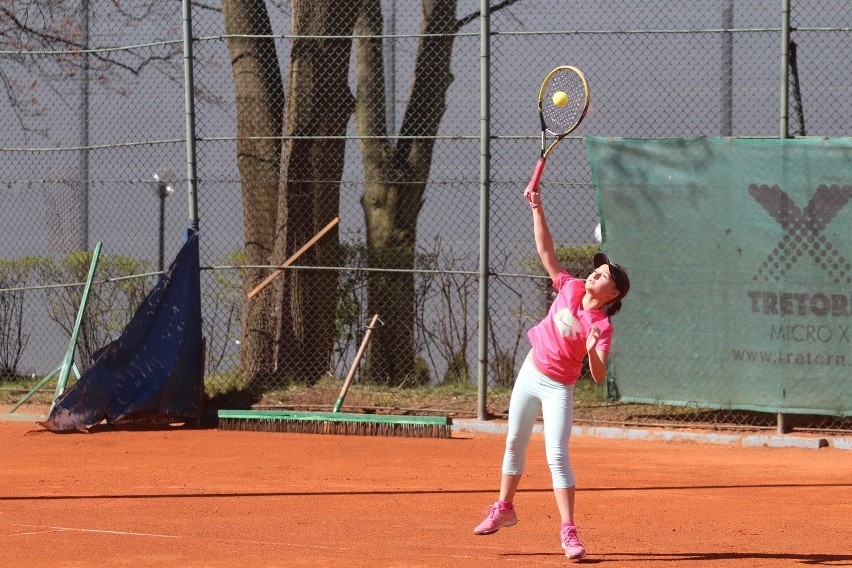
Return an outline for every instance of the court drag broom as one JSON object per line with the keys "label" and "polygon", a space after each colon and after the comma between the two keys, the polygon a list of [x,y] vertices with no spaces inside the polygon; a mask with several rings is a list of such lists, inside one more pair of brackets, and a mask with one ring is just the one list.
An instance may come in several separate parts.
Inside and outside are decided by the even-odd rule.
{"label": "court drag broom", "polygon": [[218,410],[218,429],[223,430],[282,432],[323,434],[435,438],[451,438],[453,420],[449,417],[386,415],[350,413],[339,412],[342,404],[374,329],[380,320],[377,313],[369,325],[345,381],[338,398],[331,412],[312,412],[253,410]]}

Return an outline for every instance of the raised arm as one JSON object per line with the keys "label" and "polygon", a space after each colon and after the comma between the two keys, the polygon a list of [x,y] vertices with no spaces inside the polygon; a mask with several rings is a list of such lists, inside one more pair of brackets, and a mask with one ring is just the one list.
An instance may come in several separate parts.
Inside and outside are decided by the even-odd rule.
{"label": "raised arm", "polygon": [[525,188],[524,197],[528,199],[532,210],[534,234],[537,250],[543,265],[551,279],[555,280],[556,277],[563,269],[557,258],[553,241],[547,222],[538,186],[532,187],[532,183]]}

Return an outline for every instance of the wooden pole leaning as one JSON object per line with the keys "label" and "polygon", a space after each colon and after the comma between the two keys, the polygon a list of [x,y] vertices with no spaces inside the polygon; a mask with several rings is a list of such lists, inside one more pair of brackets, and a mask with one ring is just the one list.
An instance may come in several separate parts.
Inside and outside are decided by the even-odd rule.
{"label": "wooden pole leaning", "polygon": [[378,314],[375,314],[370,323],[365,334],[359,349],[354,359],[337,400],[333,408],[334,413],[339,412],[350,385],[361,360],[368,344],[372,333],[376,326],[377,322],[380,322]]}
{"label": "wooden pole leaning", "polygon": [[335,217],[332,221],[321,230],[290,257],[257,286],[247,294],[247,299],[251,299],[261,292],[264,288],[283,272],[285,268],[297,260],[301,255],[315,244],[327,233],[339,223],[339,217]]}

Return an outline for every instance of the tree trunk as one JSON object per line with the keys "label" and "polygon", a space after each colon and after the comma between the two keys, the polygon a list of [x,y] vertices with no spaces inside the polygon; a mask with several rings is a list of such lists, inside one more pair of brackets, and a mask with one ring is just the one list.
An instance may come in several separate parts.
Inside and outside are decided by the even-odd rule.
{"label": "tree trunk", "polygon": [[[421,37],[418,51],[412,86],[402,124],[400,141],[395,148],[388,140],[385,97],[385,75],[381,38],[356,38],[358,86],[356,113],[359,135],[369,137],[361,140],[366,182],[362,201],[367,232],[368,260],[372,268],[414,269],[417,224],[431,165],[435,137],[446,106],[446,93],[453,79],[450,68],[454,36]],[[399,385],[413,374],[416,354],[414,347],[414,276],[410,273],[377,272],[368,274],[368,313],[379,313],[386,324],[371,342],[366,371],[374,382]],[[453,34],[459,25],[455,18],[457,0],[423,0],[422,34]],[[381,36],[383,27],[380,0],[367,0],[358,21],[357,35]]]}
{"label": "tree trunk", "polygon": [[[237,117],[237,158],[241,180],[244,234],[244,263],[248,265],[270,264],[274,246],[279,165],[281,150],[280,139],[284,97],[283,85],[274,40],[254,37],[231,37],[228,42],[234,81]],[[263,388],[257,383],[271,376],[274,369],[273,348],[274,330],[270,307],[271,293],[264,292],[253,299],[244,302],[241,318],[241,338],[240,349],[242,376],[254,387]],[[270,36],[272,31],[264,0],[223,0],[222,5],[226,33],[250,36]],[[248,293],[270,272],[264,269],[245,269],[243,273],[243,292]]]}
{"label": "tree trunk", "polygon": [[[287,138],[282,146],[275,252],[275,259],[281,263],[339,214],[340,181],[344,163],[345,139],[318,140],[312,137],[343,137],[354,108],[354,98],[348,87],[349,63],[352,45],[352,38],[297,37],[293,43],[283,127],[284,136],[305,138]],[[276,296],[276,354],[277,372],[284,378],[312,384],[328,372],[335,334],[335,319],[337,300],[337,274],[326,270],[287,270],[276,282],[273,292]],[[362,0],[294,0],[292,4],[293,18],[293,34],[297,36],[351,36]],[[339,260],[339,233],[335,229],[299,258],[297,265],[335,266]]]}

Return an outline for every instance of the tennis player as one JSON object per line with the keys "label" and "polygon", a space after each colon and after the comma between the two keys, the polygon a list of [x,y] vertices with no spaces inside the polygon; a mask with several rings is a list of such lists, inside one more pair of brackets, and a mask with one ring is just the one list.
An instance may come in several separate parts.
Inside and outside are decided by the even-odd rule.
{"label": "tennis player", "polygon": [[538,413],[542,414],[546,455],[561,521],[560,536],[565,555],[572,560],[585,557],[586,551],[580,542],[574,521],[575,479],[569,460],[569,445],[573,416],[573,388],[581,373],[583,361],[587,356],[593,380],[599,384],[605,380],[613,330],[609,319],[621,310],[622,300],[629,290],[630,282],[624,268],[610,261],[604,253],[594,255],[594,271],[584,280],[573,277],[559,263],[545,216],[539,189],[532,181],[524,193],[532,209],[534,235],[538,254],[558,293],[545,318],[527,333],[532,347],[517,377],[510,400],[507,438],[503,461],[499,500],[485,509],[486,518],[473,529],[475,535],[487,535],[518,522],[513,500],[524,470],[526,451]]}

